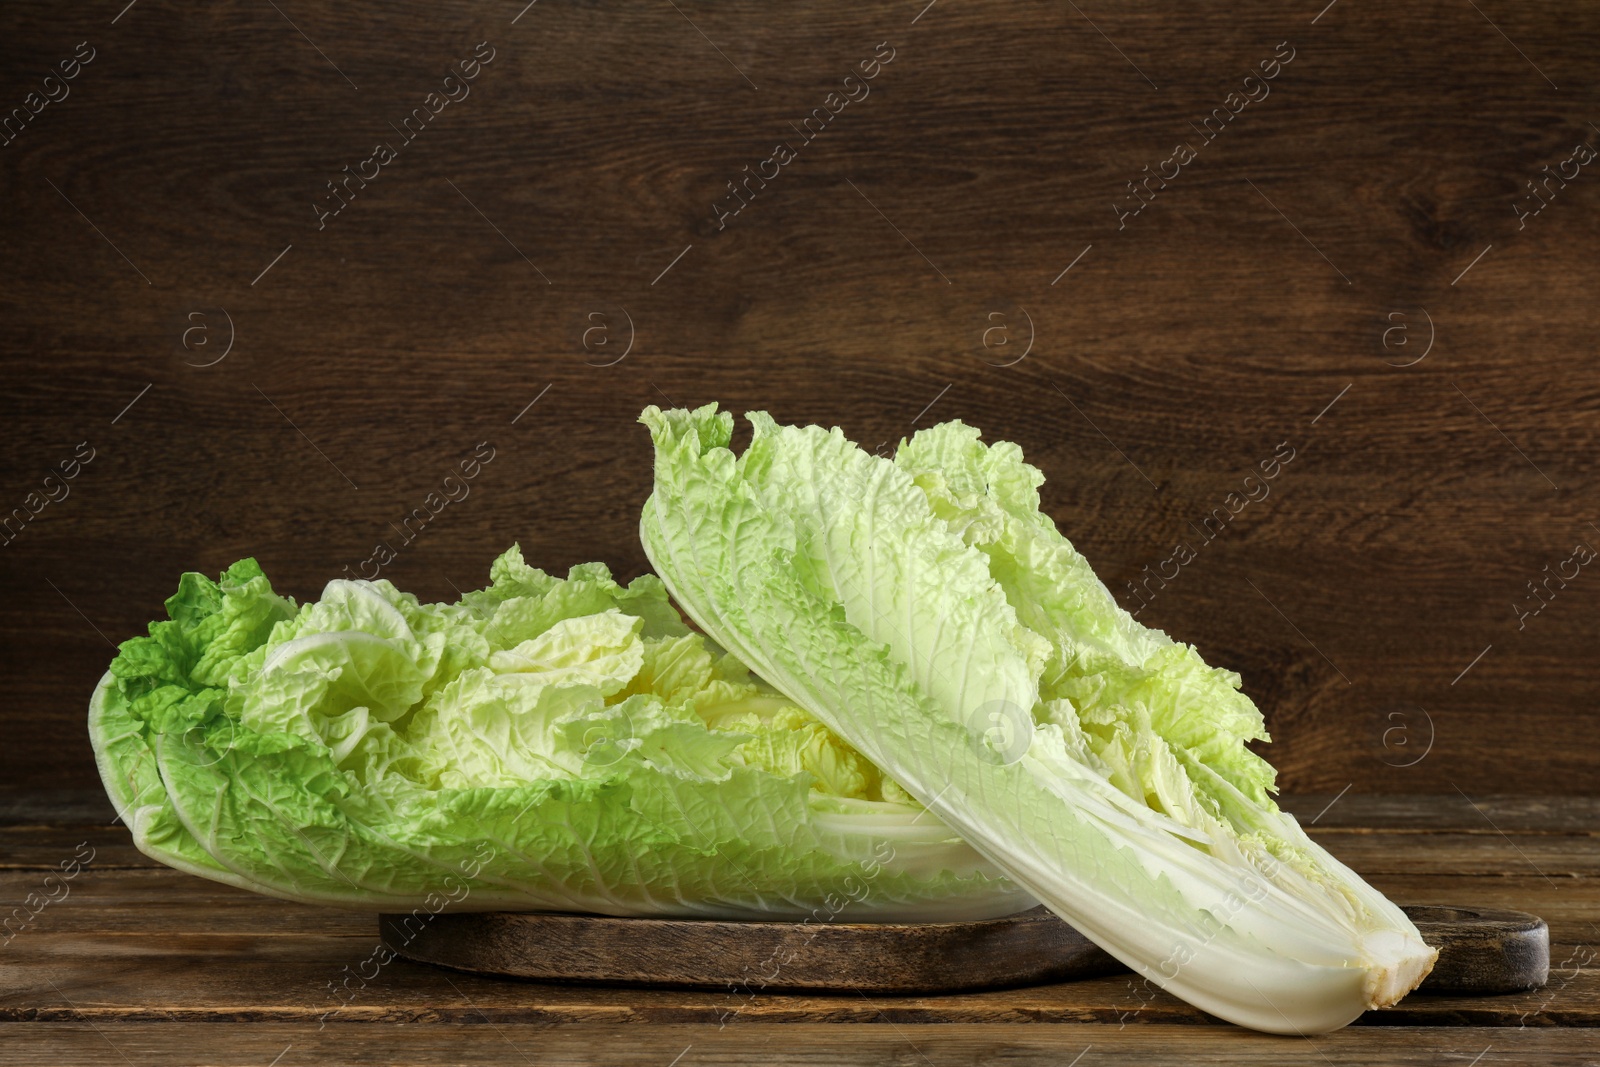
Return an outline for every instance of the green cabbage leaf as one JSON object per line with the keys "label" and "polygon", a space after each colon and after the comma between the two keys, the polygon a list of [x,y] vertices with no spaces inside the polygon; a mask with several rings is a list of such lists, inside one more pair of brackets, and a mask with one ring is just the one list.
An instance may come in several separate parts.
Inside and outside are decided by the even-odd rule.
{"label": "green cabbage leaf", "polygon": [[819,720],[749,674],[746,666],[682,623],[659,580],[647,574],[622,587],[602,564],[580,565],[563,580],[527,565],[515,546],[493,563],[489,585],[449,604],[424,604],[385,581],[331,581],[318,599],[300,606],[275,592],[254,560],[241,560],[215,580],[188,573],[147,636],[126,641],[90,701],[90,734],[107,791],[141,851],[182,871],[285,899],[377,910],[542,910],[645,916],[883,921],[985,919],[1034,907],[1032,898]]}

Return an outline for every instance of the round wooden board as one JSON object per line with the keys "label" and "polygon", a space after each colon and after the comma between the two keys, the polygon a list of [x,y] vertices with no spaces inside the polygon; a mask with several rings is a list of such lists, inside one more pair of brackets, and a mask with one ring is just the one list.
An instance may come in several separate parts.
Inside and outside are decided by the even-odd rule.
{"label": "round wooden board", "polygon": [[[539,913],[468,913],[421,916],[386,914],[379,917],[383,943],[401,957],[471,972],[551,981],[641,984],[774,991],[849,991],[908,994],[966,991],[1072,980],[1119,972],[1123,965],[1041,906],[1015,916],[978,922],[899,924],[814,923],[639,919]],[[1420,991],[1492,994],[1537,988],[1548,979],[1548,930],[1542,919],[1522,912],[1416,905],[1404,909],[1441,957]]]}
{"label": "round wooden board", "polygon": [[899,924],[814,923],[639,919],[528,913],[445,913],[424,922],[405,915],[380,915],[380,934],[388,948],[407,958],[468,971],[547,980],[780,990],[825,990],[918,993],[947,992],[1053,982],[1118,971],[1122,965],[1041,906],[1013,917],[974,922]]}
{"label": "round wooden board", "polygon": [[1541,987],[1549,980],[1549,932],[1543,919],[1520,911],[1433,906],[1408,906],[1403,909],[1416,925],[1426,942],[1441,953],[1434,969],[1421,986],[1422,992],[1492,994],[1518,992]]}

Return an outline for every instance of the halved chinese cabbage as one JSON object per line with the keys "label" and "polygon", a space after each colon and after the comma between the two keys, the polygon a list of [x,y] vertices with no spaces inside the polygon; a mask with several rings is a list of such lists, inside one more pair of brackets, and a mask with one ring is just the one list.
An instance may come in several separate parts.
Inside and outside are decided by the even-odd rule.
{"label": "halved chinese cabbage", "polygon": [[640,521],[643,546],[679,605],[713,638],[889,774],[1039,900],[1134,970],[1195,1005],[1231,1021],[1266,1031],[1310,1033],[1341,1027],[1369,1008],[1392,1004],[1421,981],[1437,957],[1398,908],[1310,840],[1268,797],[1274,773],[1244,742],[1265,737],[1260,713],[1239,690],[1240,679],[1129,617],[1037,504],[1041,476],[1010,443],[984,447],[973,429],[954,422],[917,434],[891,461],[864,453],[836,429],[781,427],[763,412],[752,413],[753,441],[741,456],[730,451],[733,418],[709,405],[697,410],[643,411],[656,446],[655,486]]}

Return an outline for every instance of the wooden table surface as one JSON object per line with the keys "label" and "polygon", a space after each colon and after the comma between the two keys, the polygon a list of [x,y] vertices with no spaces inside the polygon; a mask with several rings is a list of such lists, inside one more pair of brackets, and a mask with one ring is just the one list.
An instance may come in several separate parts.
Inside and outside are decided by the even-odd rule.
{"label": "wooden table surface", "polygon": [[[1552,939],[1550,983],[1542,990],[1492,997],[1414,996],[1332,1035],[1274,1038],[1223,1024],[1124,975],[1056,985],[947,996],[776,995],[544,984],[484,978],[397,960],[378,969],[364,964],[377,944],[374,916],[282,902],[172,872],[142,857],[98,797],[57,803],[49,810],[21,798],[0,809],[0,899],[21,904],[64,859],[94,853],[82,871],[0,949],[0,1061],[11,1065],[170,1063],[266,1066],[334,1062],[432,1065],[457,1062],[670,1064],[743,1063],[1067,1064],[1083,1052],[1082,1067],[1121,1063],[1600,1064],[1600,800],[1454,795],[1416,797],[1302,795],[1285,803],[1325,846],[1398,902],[1513,908],[1545,917]],[[333,992],[354,971],[353,996]]]}
{"label": "wooden table surface", "polygon": [[[454,599],[515,539],[546,569],[600,558],[630,576],[645,566],[636,523],[651,480],[642,406],[710,403],[840,427],[870,450],[934,421],[958,417],[1019,445],[1047,475],[1043,504],[1128,608],[1241,675],[1277,738],[1271,756],[1290,792],[1504,790],[1504,764],[1539,767],[1526,789],[1600,791],[1600,729],[1591,659],[1600,631],[1595,576],[1550,580],[1580,541],[1600,548],[1600,390],[1595,387],[1600,170],[1585,165],[1533,219],[1528,184],[1600,140],[1600,6],[1543,0],[1137,2],[764,0],[359,0],[221,0],[198,7],[166,0],[7,0],[0,44],[0,109],[16,106],[85,41],[95,57],[0,153],[0,517],[20,508],[82,441],[96,458],[0,550],[0,667],[20,714],[7,717],[0,778],[47,788],[96,782],[81,719],[113,643],[143,630],[186,569],[214,572],[254,554],[280,588],[302,600],[367,558],[480,441],[497,457],[381,574],[422,597]],[[712,210],[743,177],[880,50],[894,59],[726,226]],[[409,145],[394,129],[482,42],[495,56]],[[313,205],[383,140],[400,154],[324,226]],[[1129,183],[1160,171],[1180,142],[1200,153],[1132,219]],[[1295,457],[1266,488],[1243,479],[1281,449]],[[1239,508],[1213,540],[1197,531],[1216,508]],[[1197,129],[1221,107],[1239,111],[1212,141]],[[1197,556],[1168,580],[1180,542]]]}
{"label": "wooden table surface", "polygon": [[[659,1067],[700,1062],[1095,1063],[1600,1063],[1598,979],[1596,800],[1485,799],[1497,791],[1600,794],[1599,583],[1574,547],[1600,546],[1600,390],[1595,387],[1600,169],[1572,164],[1577,144],[1600,145],[1600,5],[1537,0],[1139,2],[766,0],[218,0],[7,1],[0,53],[0,135],[0,511],[0,782],[30,789],[0,825],[0,898],[17,906],[83,841],[95,860],[0,950],[0,1063],[615,1062]],[[395,962],[335,1014],[329,987],[376,944],[372,917],[290,906],[151,868],[97,800],[84,706],[117,641],[142,631],[183,573],[257,556],[280,589],[303,600],[369,558],[482,441],[497,457],[381,574],[427,599],[455,599],[512,540],[551,571],[599,558],[627,577],[647,566],[636,533],[651,463],[640,407],[711,402],[833,425],[873,450],[933,421],[958,417],[1019,444],[1048,477],[1042,503],[1129,609],[1242,676],[1276,739],[1269,754],[1298,805],[1319,838],[1403,902],[1506,906],[1545,915],[1556,943],[1549,990],[1480,1000],[1421,997],[1308,1044],[1229,1029],[1118,979],[951,998],[760,997],[723,1025],[727,996],[491,982]],[[780,140],[803,149],[730,220],[728,183],[760,168]],[[363,166],[380,141],[400,150],[334,217],[328,184]],[[862,64],[893,55],[857,103],[828,100]],[[1294,456],[1263,496],[1243,479],[1287,449]],[[464,60],[491,55],[465,94],[443,81]],[[420,106],[438,112],[414,138],[397,129]],[[798,126],[820,108],[840,111],[811,139]],[[1177,144],[1200,149],[1170,182],[1166,175]],[[91,454],[65,488],[46,474]]]}

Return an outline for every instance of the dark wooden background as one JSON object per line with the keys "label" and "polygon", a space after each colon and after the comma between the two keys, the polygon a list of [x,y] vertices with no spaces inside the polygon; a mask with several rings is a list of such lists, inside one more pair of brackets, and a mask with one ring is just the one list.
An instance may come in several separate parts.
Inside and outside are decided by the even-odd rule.
{"label": "dark wooden background", "polygon": [[[1242,674],[1278,740],[1270,751],[1287,790],[1331,792],[1600,792],[1599,576],[1586,569],[1520,630],[1513,603],[1582,541],[1600,548],[1594,454],[1600,399],[1594,368],[1598,168],[1586,168],[1521,230],[1513,207],[1529,179],[1599,139],[1600,8],[1547,2],[1127,4],[686,0],[325,3],[101,1],[5,5],[0,108],[18,107],[85,40],[97,56],[0,154],[1,509],[10,512],[83,440],[97,457],[0,555],[1,780],[44,790],[93,785],[84,704],[115,643],[143,628],[186,568],[213,572],[252,553],[283,590],[303,599],[366,557],[479,441],[498,450],[481,475],[384,574],[432,599],[481,583],[490,559],[512,541],[548,569],[598,557],[628,575],[645,567],[634,524],[649,484],[649,438],[633,419],[648,402],[767,408],[783,421],[836,423],[868,447],[956,416],[1020,444],[1047,475],[1046,507],[1130,607],[1125,583],[1158,562],[1285,440],[1297,457],[1140,615]],[[312,203],[345,164],[354,166],[482,40],[496,58],[349,207],[319,232]],[[720,233],[711,204],[885,40],[895,60]],[[1295,60],[1120,232],[1113,204],[1285,40]]]}

